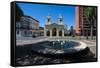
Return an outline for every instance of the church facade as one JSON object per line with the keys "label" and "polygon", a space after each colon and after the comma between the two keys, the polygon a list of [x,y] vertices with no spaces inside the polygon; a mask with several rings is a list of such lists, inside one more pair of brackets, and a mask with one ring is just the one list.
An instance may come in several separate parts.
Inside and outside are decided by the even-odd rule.
{"label": "church facade", "polygon": [[47,21],[44,28],[44,36],[47,37],[64,37],[64,30],[65,32],[64,27],[63,17],[61,16],[59,16],[58,21],[58,23],[52,23],[51,18],[51,16],[48,16],[47,19]]}

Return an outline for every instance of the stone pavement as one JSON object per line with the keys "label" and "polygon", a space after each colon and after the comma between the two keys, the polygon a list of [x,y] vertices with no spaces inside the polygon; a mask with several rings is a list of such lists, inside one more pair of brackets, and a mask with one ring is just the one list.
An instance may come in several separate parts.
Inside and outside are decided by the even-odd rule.
{"label": "stone pavement", "polygon": [[94,55],[95,53],[95,59],[97,56],[97,45],[96,40],[92,41],[94,40],[83,40],[83,42],[87,44],[87,45],[90,49],[90,50]]}
{"label": "stone pavement", "polygon": [[94,46],[95,45],[96,47],[96,40],[84,40],[80,39],[82,40],[76,39],[64,38],[58,38],[56,37],[50,38],[42,36],[40,37],[33,38],[31,37],[21,37],[17,38],[16,43],[16,45],[22,45],[33,44],[39,42],[51,40],[55,41],[58,40],[76,40],[84,42],[87,44],[89,45],[87,46]]}
{"label": "stone pavement", "polygon": [[[40,56],[34,55],[36,54],[32,55],[31,54],[29,55],[26,53],[31,53],[31,51],[28,52],[28,49],[29,51],[31,46],[25,46],[21,48],[23,49],[20,49],[20,46],[18,46],[16,50],[18,51],[18,55],[16,56],[18,56],[20,52],[21,56],[23,53],[23,52],[27,54],[24,55],[27,55],[22,57],[26,57],[26,59],[19,58],[17,59],[17,63],[22,64],[28,64],[30,60],[30,64],[31,63],[35,64],[35,62],[38,63],[45,63],[43,64],[50,63],[56,63],[60,62],[64,63],[68,63],[71,61],[67,60],[63,59],[64,60],[58,59],[54,59],[48,58],[44,57],[46,58]],[[25,45],[30,44],[37,43],[42,41],[53,40],[53,41],[60,40],[73,40],[71,39],[66,39],[60,38],[62,39],[55,38],[41,37],[31,38],[33,37],[26,37],[22,38],[17,38],[16,43],[16,45]],[[75,38],[74,40],[82,42],[86,43],[92,53],[95,55],[94,58],[97,58],[97,48],[96,50],[97,47],[96,40],[84,40],[80,39],[82,40],[77,39],[77,40]],[[23,50],[21,54],[21,51],[20,50]],[[41,58],[42,61],[40,61]],[[89,58],[88,60],[90,60]],[[76,60],[75,62],[77,62]],[[19,60],[20,59],[22,60]]]}
{"label": "stone pavement", "polygon": [[[55,41],[58,40],[73,40],[72,39],[65,38],[55,38],[57,37],[53,38],[55,37],[51,38],[45,37],[41,36],[43,37],[37,37],[35,38],[29,37],[17,38],[16,43],[17,47],[19,45],[25,45],[32,44],[44,41],[51,40]],[[83,39],[79,40],[78,38],[77,41],[78,41],[86,43],[89,48],[90,48],[91,52],[95,54],[96,57],[96,50],[97,52],[96,47],[97,49],[96,45],[97,47],[96,40],[81,40]],[[76,40],[76,39],[73,39],[74,40]]]}
{"label": "stone pavement", "polygon": [[32,44],[44,41],[48,40],[48,38],[46,37],[38,37],[34,38],[30,37],[25,37],[21,38],[17,38],[16,43],[17,47],[19,45],[25,45]]}

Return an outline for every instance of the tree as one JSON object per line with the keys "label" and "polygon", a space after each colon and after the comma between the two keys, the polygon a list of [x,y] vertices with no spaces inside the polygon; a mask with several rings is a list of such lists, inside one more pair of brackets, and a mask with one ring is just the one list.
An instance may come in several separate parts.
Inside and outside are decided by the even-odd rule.
{"label": "tree", "polygon": [[[95,16],[95,8],[93,7],[85,7],[84,10],[84,15],[86,19],[88,22],[88,23],[92,24],[90,26],[90,31],[91,39],[93,39],[93,25],[95,24],[93,24]],[[88,38],[88,31],[87,33],[87,40]]]}
{"label": "tree", "polygon": [[65,31],[64,35],[67,36],[68,34],[67,26],[68,25],[64,24],[64,31]]}
{"label": "tree", "polygon": [[18,5],[19,4],[15,4],[15,18],[16,22],[20,20],[20,17],[24,15],[23,11],[21,9]]}
{"label": "tree", "polygon": [[70,26],[70,35],[74,37],[75,36],[75,32],[73,26]]}

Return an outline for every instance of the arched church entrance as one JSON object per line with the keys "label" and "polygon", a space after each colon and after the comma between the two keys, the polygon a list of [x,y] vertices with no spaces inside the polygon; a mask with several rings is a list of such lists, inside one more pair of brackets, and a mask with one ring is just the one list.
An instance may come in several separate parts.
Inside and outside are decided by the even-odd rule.
{"label": "arched church entrance", "polygon": [[60,29],[59,34],[59,36],[62,36],[62,31]]}
{"label": "arched church entrance", "polygon": [[47,30],[47,36],[50,36],[50,32],[51,31]]}
{"label": "arched church entrance", "polygon": [[56,36],[57,32],[55,31],[58,29],[54,28],[52,30],[52,36]]}

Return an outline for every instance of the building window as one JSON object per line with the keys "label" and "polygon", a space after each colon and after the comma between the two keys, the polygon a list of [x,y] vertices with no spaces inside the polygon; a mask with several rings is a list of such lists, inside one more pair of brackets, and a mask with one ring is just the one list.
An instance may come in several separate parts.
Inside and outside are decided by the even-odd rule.
{"label": "building window", "polygon": [[48,29],[47,34],[47,36],[50,36],[50,31]]}
{"label": "building window", "polygon": [[19,30],[17,30],[17,34],[19,34]]}
{"label": "building window", "polygon": [[27,35],[27,31],[24,31],[24,35]]}

